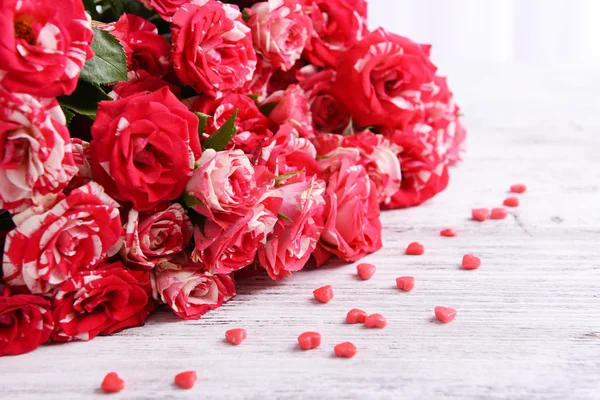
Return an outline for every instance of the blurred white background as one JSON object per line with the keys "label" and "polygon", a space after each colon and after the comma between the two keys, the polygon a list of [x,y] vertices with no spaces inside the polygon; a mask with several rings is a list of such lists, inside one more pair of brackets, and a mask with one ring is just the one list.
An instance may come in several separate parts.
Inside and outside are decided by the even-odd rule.
{"label": "blurred white background", "polygon": [[369,25],[371,29],[381,26],[419,42],[433,44],[433,59],[439,66],[469,62],[512,62],[590,65],[600,65],[600,0],[369,0]]}

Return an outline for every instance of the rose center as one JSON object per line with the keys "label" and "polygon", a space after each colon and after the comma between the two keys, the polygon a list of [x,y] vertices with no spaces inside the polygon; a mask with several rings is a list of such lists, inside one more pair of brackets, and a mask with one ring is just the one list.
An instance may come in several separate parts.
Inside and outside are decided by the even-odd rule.
{"label": "rose center", "polygon": [[12,324],[12,318],[7,314],[2,314],[4,315],[0,315],[0,325],[9,326]]}
{"label": "rose center", "polygon": [[16,38],[22,39],[26,42],[31,45],[36,45],[36,38],[33,29],[29,23],[22,19],[18,19],[14,21],[14,32]]}
{"label": "rose center", "polygon": [[15,169],[23,164],[27,156],[28,146],[28,141],[24,139],[18,139],[14,140],[9,140],[4,147],[1,152],[0,165],[3,169]]}

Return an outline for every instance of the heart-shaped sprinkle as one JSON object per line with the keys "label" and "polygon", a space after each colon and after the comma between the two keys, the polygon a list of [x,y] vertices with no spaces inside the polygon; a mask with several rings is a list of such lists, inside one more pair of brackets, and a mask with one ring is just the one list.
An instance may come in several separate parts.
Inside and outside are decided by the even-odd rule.
{"label": "heart-shaped sprinkle", "polygon": [[462,265],[463,269],[469,270],[473,270],[479,268],[481,264],[481,259],[478,257],[471,254],[465,254],[463,257],[462,261]]}
{"label": "heart-shaped sprinkle", "polygon": [[444,323],[447,323],[451,321],[455,318],[456,314],[456,310],[450,307],[440,306],[436,306],[435,309],[435,315],[438,320]]}
{"label": "heart-shaped sprinkle", "polygon": [[124,389],[125,385],[124,380],[119,377],[117,373],[113,372],[109,372],[105,377],[101,385],[102,391],[106,393],[115,393],[119,392]]}

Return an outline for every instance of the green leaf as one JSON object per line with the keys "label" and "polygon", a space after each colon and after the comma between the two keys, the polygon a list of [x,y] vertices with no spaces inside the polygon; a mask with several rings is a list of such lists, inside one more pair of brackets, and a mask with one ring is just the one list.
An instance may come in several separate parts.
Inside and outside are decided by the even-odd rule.
{"label": "green leaf", "polygon": [[264,115],[268,117],[279,103],[281,101],[279,100],[275,101],[274,101],[262,104],[259,108],[259,111]]}
{"label": "green leaf", "polygon": [[186,206],[191,208],[192,207],[197,206],[203,204],[202,202],[193,196],[186,192],[184,192],[181,196],[182,199]]}
{"label": "green leaf", "polygon": [[58,101],[63,110],[67,109],[74,114],[78,114],[86,116],[92,119],[95,119],[98,106],[98,102],[106,100],[113,100],[100,87],[80,80],[75,91],[71,95],[58,97]]}
{"label": "green leaf", "polygon": [[220,151],[224,150],[233,137],[237,134],[237,128],[235,127],[235,123],[239,109],[236,109],[231,117],[215,132],[204,142],[203,147],[205,149],[213,149],[216,151]]}
{"label": "green leaf", "polygon": [[89,83],[99,85],[103,85],[128,80],[126,56],[122,46],[118,39],[111,34],[93,26],[94,36],[91,46],[95,53],[94,57],[86,62],[80,74],[80,79]]}
{"label": "green leaf", "polygon": [[253,100],[257,106],[258,108],[259,106],[259,99],[260,95],[257,93],[253,94],[248,94],[247,96]]}
{"label": "green leaf", "polygon": [[303,170],[299,171],[297,171],[284,174],[280,175],[275,178],[275,184],[277,185],[286,180],[290,178],[303,172],[305,171]]}
{"label": "green leaf", "polygon": [[75,115],[75,113],[69,109],[62,106],[61,107],[63,112],[66,118],[66,126],[69,126],[72,120]]}
{"label": "green leaf", "polygon": [[279,217],[288,221],[293,222],[295,222],[292,219],[283,213],[282,212],[278,212],[278,217]]}
{"label": "green leaf", "polygon": [[252,16],[247,10],[248,9],[244,9],[242,12],[242,18],[244,21],[244,22],[248,23],[248,22]]}
{"label": "green leaf", "polygon": [[199,120],[198,134],[200,138],[201,140],[202,138],[202,134],[204,133],[207,123],[208,119],[212,116],[199,112],[193,112],[195,113]]}

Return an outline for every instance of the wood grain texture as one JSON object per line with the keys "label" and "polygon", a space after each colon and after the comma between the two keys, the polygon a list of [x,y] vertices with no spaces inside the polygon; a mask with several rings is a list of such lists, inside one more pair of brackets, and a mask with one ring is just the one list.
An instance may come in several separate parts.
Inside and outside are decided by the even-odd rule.
{"label": "wood grain texture", "polygon": [[[463,106],[470,132],[468,157],[460,167],[453,169],[448,190],[420,208],[383,213],[385,249],[364,259],[377,265],[378,271],[370,281],[358,281],[353,265],[339,265],[298,273],[294,279],[276,284],[263,277],[238,282],[238,298],[199,321],[184,322],[162,312],[149,320],[147,326],[87,342],[44,347],[28,355],[0,358],[0,399],[86,399],[105,398],[97,390],[105,373],[115,370],[127,381],[127,389],[111,399],[208,399],[333,398],[424,399],[600,399],[600,72],[590,69],[486,65],[450,69],[451,83]],[[469,219],[471,207],[501,205],[510,184],[523,182],[529,186],[521,205],[504,221],[473,222]],[[343,324],[346,312],[354,307],[386,315],[389,325],[381,331]],[[185,369],[197,369],[200,379],[195,389],[185,392],[172,386],[173,375]],[[305,330],[322,332],[323,346],[317,350],[300,352],[295,338]],[[432,320],[435,305],[449,305],[458,309],[458,317],[445,326]],[[349,339],[360,349],[355,359],[333,358],[332,346]],[[246,327],[249,339],[237,348],[223,341],[225,329]],[[325,284],[333,284],[336,296],[330,304],[315,304],[311,291]],[[459,268],[462,255],[468,251],[481,256],[484,265],[477,271],[464,271]],[[411,293],[400,293],[395,287],[396,276],[415,275],[417,288]],[[407,244],[416,239],[426,246],[425,256],[413,257],[402,254]],[[439,237],[439,230],[450,225],[460,233],[456,238]]]}

